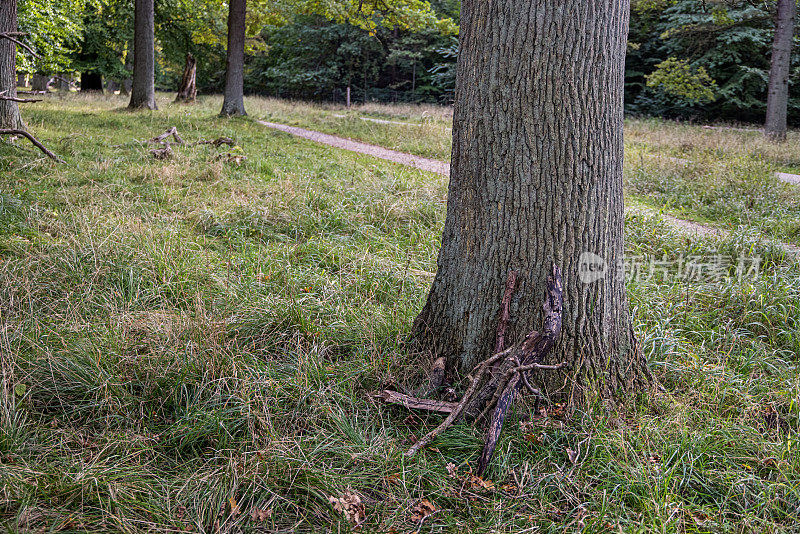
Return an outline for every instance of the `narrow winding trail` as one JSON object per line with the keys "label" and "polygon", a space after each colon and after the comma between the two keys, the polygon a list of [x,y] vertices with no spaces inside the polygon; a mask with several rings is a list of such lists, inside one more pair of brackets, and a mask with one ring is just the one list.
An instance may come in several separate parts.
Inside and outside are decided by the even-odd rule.
{"label": "narrow winding trail", "polygon": [[[370,156],[449,177],[450,166],[449,162],[424,158],[411,154],[388,149],[378,146],[307,129],[271,122],[256,120],[258,124],[299,137],[330,146]],[[685,233],[694,234],[703,237],[724,237],[730,233],[720,228],[677,218],[667,214],[660,214],[666,223]],[[764,241],[778,246],[784,249],[788,255],[800,259],[800,247],[764,237]],[[632,209],[641,213],[658,214],[656,210],[642,206],[638,206]],[[791,181],[800,185],[800,175],[786,175],[788,178],[778,177],[785,181]],[[688,159],[668,158],[677,160],[681,163],[688,163]]]}
{"label": "narrow winding trail", "polygon": [[258,124],[303,138],[334,147],[371,156],[393,162],[449,177],[450,163],[426,158],[402,152],[391,150],[378,146],[319,132],[277,123],[255,120]]}

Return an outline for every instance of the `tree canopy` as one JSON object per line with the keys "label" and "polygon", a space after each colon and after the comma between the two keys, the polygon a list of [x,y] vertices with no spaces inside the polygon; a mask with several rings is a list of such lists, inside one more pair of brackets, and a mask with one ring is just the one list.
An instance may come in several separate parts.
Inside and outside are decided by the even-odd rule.
{"label": "tree canopy", "polygon": [[[247,8],[245,90],[251,93],[317,100],[343,100],[345,87],[351,87],[353,100],[452,102],[460,5],[459,0],[250,0]],[[680,118],[721,118],[759,121],[765,110],[775,3],[740,0],[639,0],[632,3],[626,69],[626,111],[631,114],[656,115]],[[133,0],[19,0],[19,27],[40,59],[20,49],[17,60],[22,73],[94,72],[111,81],[130,78],[133,29]],[[164,91],[177,88],[187,52],[198,60],[197,82],[200,92],[220,92],[224,81],[227,1],[156,0],[156,86]],[[790,72],[789,117],[800,109],[800,90],[791,88],[800,75],[800,57],[794,56]]]}

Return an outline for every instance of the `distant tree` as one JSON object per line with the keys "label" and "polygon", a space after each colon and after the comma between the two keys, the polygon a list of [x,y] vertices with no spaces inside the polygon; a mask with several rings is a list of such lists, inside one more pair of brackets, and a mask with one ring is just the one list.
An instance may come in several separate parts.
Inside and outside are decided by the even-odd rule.
{"label": "distant tree", "polygon": [[43,73],[38,72],[33,75],[32,79],[31,86],[32,91],[37,92],[45,92],[48,90],[48,86],[51,79],[51,77]]}
{"label": "distant tree", "polygon": [[768,94],[765,127],[764,126],[766,136],[775,141],[781,142],[786,140],[788,98],[789,98],[789,73],[791,65],[791,50],[794,37],[794,31],[796,11],[796,0],[778,0],[768,86]]}
{"label": "distant tree", "polygon": [[[721,120],[763,121],[767,98],[767,84],[770,66],[770,48],[775,30],[774,15],[776,2],[758,2],[750,0],[636,0],[632,9],[629,41],[626,62],[626,107],[629,112],[675,117]],[[800,92],[793,89],[789,99],[789,110],[800,110]],[[713,89],[714,100],[694,98],[701,86]],[[800,61],[793,57],[790,76],[800,75]],[[691,83],[688,92],[673,83],[681,78]],[[648,76],[655,73],[655,79],[648,85]]]}
{"label": "distant tree", "polygon": [[134,27],[133,78],[129,108],[146,108],[152,110],[156,110],[154,79],[155,73],[155,48],[154,33],[155,23],[154,0],[135,0]]}
{"label": "distant tree", "polygon": [[182,77],[178,92],[175,99],[175,102],[193,103],[196,99],[196,95],[197,91],[196,86],[196,60],[190,52],[186,57],[186,60]]}
{"label": "distant tree", "polygon": [[229,0],[226,71],[224,94],[224,99],[220,116],[246,115],[243,99],[244,83],[244,59],[246,16],[246,0]]}
{"label": "distant tree", "polygon": [[27,74],[44,76],[49,80],[55,73],[72,71],[72,53],[78,44],[83,30],[82,24],[84,0],[18,0],[18,21],[19,31],[26,33],[26,41],[36,51],[37,57],[18,49],[17,62],[17,70]]}

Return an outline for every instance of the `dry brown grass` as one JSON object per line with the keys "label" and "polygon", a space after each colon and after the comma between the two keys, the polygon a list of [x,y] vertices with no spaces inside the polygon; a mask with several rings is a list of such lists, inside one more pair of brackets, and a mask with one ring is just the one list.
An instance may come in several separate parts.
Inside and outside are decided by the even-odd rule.
{"label": "dry brown grass", "polygon": [[800,131],[789,131],[786,143],[775,143],[768,140],[761,131],[721,127],[717,128],[706,128],[702,126],[659,120],[627,120],[625,126],[625,139],[628,144],[644,144],[650,148],[678,156],[691,157],[705,152],[717,157],[747,156],[765,160],[779,166],[795,167],[800,165]]}

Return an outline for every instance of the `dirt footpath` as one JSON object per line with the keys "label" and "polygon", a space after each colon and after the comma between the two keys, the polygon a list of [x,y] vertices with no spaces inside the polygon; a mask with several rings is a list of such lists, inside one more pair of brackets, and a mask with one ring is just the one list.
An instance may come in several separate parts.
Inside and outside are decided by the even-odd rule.
{"label": "dirt footpath", "polygon": [[281,124],[257,120],[256,123],[293,135],[338,148],[363,154],[409,166],[425,171],[440,174],[449,177],[449,163],[425,158],[406,153],[396,151],[373,145],[318,132]]}

